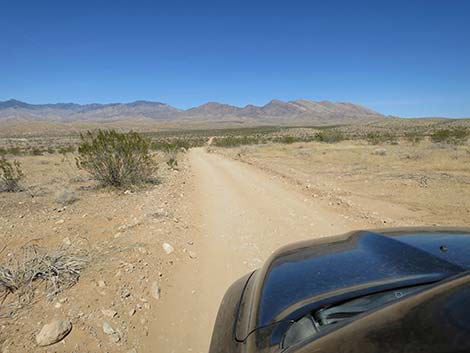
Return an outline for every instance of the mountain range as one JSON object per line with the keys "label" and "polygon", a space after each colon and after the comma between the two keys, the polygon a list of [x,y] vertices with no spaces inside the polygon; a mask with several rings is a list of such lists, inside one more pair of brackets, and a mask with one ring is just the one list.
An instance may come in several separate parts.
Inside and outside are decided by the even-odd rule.
{"label": "mountain range", "polygon": [[195,121],[241,121],[293,123],[327,123],[331,124],[361,122],[383,118],[382,114],[362,106],[350,103],[335,103],[327,101],[314,101],[302,99],[287,102],[279,100],[273,100],[263,106],[248,105],[241,107],[214,102],[210,102],[197,107],[184,110],[176,108],[164,103],[148,101],[136,101],[131,103],[89,104],[64,103],[48,104],[30,104],[12,99],[5,101],[0,101],[0,121],[12,120],[62,122],[93,121],[103,121],[107,122],[134,119],[146,119],[162,121],[190,120]]}

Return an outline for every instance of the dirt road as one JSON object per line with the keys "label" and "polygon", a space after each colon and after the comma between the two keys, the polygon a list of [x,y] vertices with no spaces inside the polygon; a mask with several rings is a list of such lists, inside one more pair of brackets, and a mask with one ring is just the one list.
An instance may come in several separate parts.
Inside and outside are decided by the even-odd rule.
{"label": "dirt road", "polygon": [[194,235],[196,258],[177,266],[162,295],[158,310],[158,318],[151,324],[149,335],[143,344],[145,352],[176,353],[190,352],[204,353],[208,351],[213,324],[219,304],[226,289],[232,282],[246,273],[260,266],[274,250],[285,244],[304,239],[340,233],[355,228],[341,216],[326,209],[313,199],[304,195],[282,180],[243,163],[228,159],[216,154],[211,154],[202,149],[194,149],[189,152],[189,160],[194,177],[187,201],[193,204],[192,222],[199,233]]}

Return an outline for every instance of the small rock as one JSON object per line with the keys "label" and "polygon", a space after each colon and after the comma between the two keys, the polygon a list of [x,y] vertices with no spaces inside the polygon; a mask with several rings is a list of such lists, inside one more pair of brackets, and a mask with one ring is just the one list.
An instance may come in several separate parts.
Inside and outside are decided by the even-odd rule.
{"label": "small rock", "polygon": [[190,241],[187,242],[188,245],[193,245],[194,243],[194,242],[190,240]]}
{"label": "small rock", "polygon": [[64,189],[64,190],[58,192],[55,199],[57,203],[59,203],[63,205],[69,205],[77,201],[78,197],[76,193],[72,190],[68,189]]}
{"label": "small rock", "polygon": [[375,149],[372,153],[374,155],[385,156],[387,152],[386,149],[380,148],[379,149]]}
{"label": "small rock", "polygon": [[69,246],[71,245],[71,240],[67,237],[65,238],[64,238],[62,242],[63,242],[64,245]]}
{"label": "small rock", "polygon": [[171,245],[167,243],[163,243],[162,246],[166,254],[171,254],[174,250],[174,249]]}
{"label": "small rock", "polygon": [[61,320],[55,319],[50,323],[43,326],[41,330],[36,337],[36,343],[40,346],[46,346],[51,345],[60,341],[66,336],[68,335],[72,328],[71,322],[67,320]]}
{"label": "small rock", "polygon": [[162,208],[158,208],[156,212],[146,215],[153,218],[159,218],[168,217],[169,213]]}
{"label": "small rock", "polygon": [[120,336],[118,332],[114,332],[115,333],[111,334],[111,337],[110,338],[111,342],[116,343],[118,343],[120,340]]}
{"label": "small rock", "polygon": [[136,311],[136,309],[135,308],[131,309],[129,312],[129,316],[133,317],[131,316],[135,315]]}
{"label": "small rock", "polygon": [[158,281],[156,281],[152,284],[151,289],[151,294],[155,299],[159,300],[161,295],[161,289],[160,285]]}
{"label": "small rock", "polygon": [[127,298],[131,296],[131,292],[126,288],[125,287],[121,289],[121,298]]}
{"label": "small rock", "polygon": [[102,280],[98,280],[97,283],[98,287],[102,287],[100,288],[106,287],[106,283]]}
{"label": "small rock", "polygon": [[54,223],[57,225],[63,224],[65,221],[66,220],[62,219],[56,222]]}
{"label": "small rock", "polygon": [[103,327],[102,325],[103,331],[104,333],[110,335],[114,334],[115,332],[115,331],[112,327],[108,322],[103,322]]}
{"label": "small rock", "polygon": [[189,251],[189,256],[191,259],[195,259],[197,258],[197,254],[193,251]]}
{"label": "small rock", "polygon": [[146,255],[149,253],[144,247],[138,247],[137,250],[138,251],[143,254]]}

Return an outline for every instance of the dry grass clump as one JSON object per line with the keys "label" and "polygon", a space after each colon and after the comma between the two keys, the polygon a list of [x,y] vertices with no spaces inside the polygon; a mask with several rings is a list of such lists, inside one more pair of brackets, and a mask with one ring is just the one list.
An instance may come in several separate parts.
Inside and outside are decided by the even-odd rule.
{"label": "dry grass clump", "polygon": [[178,164],[177,159],[177,157],[179,149],[177,146],[168,146],[166,150],[165,151],[166,162],[168,166],[172,169],[176,169]]}
{"label": "dry grass clump", "polygon": [[0,266],[0,304],[6,311],[0,311],[0,317],[6,317],[13,316],[16,311],[33,302],[36,295],[43,289],[42,293],[49,299],[78,282],[81,270],[84,268],[89,259],[88,254],[83,251],[78,251],[68,247],[53,252],[49,252],[35,245],[30,245],[22,248],[17,255],[9,256],[7,263]]}

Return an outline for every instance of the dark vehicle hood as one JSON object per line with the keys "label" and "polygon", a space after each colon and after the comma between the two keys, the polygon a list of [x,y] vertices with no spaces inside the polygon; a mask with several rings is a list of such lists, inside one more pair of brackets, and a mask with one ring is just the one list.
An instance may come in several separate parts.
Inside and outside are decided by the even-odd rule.
{"label": "dark vehicle hood", "polygon": [[257,330],[287,320],[295,320],[303,311],[352,297],[396,287],[434,282],[460,273],[470,269],[470,229],[458,228],[408,228],[376,231],[359,231],[340,236],[326,238],[294,244],[281,249],[271,256],[264,266],[251,277],[241,301],[237,327],[235,332],[237,339],[242,339]]}
{"label": "dark vehicle hood", "polygon": [[346,325],[340,326],[329,334],[320,335],[300,344],[300,346],[292,346],[284,353],[335,353],[340,351],[344,353],[414,353],[418,352],[427,353],[459,353],[470,352],[470,339],[469,335],[470,325],[470,276],[468,272],[440,282],[430,288],[404,300],[395,302],[390,305],[362,316]]}

